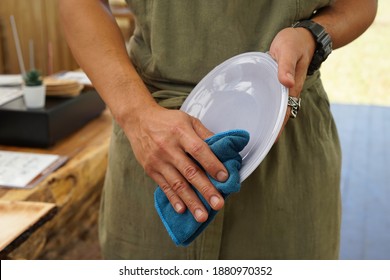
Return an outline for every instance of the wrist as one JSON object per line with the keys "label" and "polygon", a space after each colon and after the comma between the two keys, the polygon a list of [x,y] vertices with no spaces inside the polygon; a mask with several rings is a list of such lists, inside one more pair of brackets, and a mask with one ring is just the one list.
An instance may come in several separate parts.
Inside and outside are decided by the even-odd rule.
{"label": "wrist", "polygon": [[140,122],[148,112],[155,107],[159,107],[142,81],[134,80],[133,81],[129,79],[125,84],[119,83],[111,87],[108,94],[105,95],[106,99],[105,101],[110,110],[115,121],[124,129],[130,129]]}
{"label": "wrist", "polygon": [[315,48],[313,56],[308,68],[308,75],[312,75],[315,71],[319,69],[323,61],[325,61],[330,53],[332,52],[332,41],[330,35],[326,31],[324,27],[317,23],[311,20],[302,20],[304,21],[299,21],[293,25],[293,28],[303,28],[311,33],[312,37],[315,41]]}
{"label": "wrist", "polygon": [[312,60],[314,53],[316,49],[316,42],[310,31],[305,28],[301,27],[295,27],[297,28],[293,28],[299,33],[299,36],[301,36],[303,42],[305,42],[304,45],[304,47],[306,50],[307,55],[310,61]]}

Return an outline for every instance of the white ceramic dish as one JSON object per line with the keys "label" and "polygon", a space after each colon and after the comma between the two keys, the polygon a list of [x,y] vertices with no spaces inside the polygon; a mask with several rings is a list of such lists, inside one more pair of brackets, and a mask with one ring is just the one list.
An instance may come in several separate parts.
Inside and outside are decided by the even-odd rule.
{"label": "white ceramic dish", "polygon": [[265,157],[274,143],[281,128],[287,110],[288,89],[279,82],[277,76],[277,64],[267,53],[253,52],[238,55],[223,62],[206,75],[192,91],[180,109],[199,119],[207,128],[215,133],[233,129],[243,129],[248,131],[251,137],[249,143],[241,153],[243,163],[240,173],[241,181],[245,180],[257,167]]}

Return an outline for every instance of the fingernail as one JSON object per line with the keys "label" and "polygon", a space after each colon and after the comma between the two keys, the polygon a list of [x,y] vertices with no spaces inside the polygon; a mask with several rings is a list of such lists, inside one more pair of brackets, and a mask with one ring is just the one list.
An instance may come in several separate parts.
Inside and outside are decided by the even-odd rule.
{"label": "fingernail", "polygon": [[217,207],[220,201],[219,197],[215,196],[212,196],[210,200],[211,206],[216,207]]}
{"label": "fingernail", "polygon": [[183,207],[180,203],[176,203],[174,206],[174,207],[176,211],[177,212],[181,212],[183,208]]}
{"label": "fingernail", "polygon": [[196,209],[195,212],[195,217],[197,220],[201,220],[201,219],[203,215],[203,211],[199,209]]}
{"label": "fingernail", "polygon": [[228,178],[228,174],[224,171],[221,171],[217,173],[217,180],[221,182],[225,182]]}

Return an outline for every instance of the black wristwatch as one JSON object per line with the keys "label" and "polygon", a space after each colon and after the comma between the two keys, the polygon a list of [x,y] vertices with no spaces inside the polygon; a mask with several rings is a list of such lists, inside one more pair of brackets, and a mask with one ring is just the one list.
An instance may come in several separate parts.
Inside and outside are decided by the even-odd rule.
{"label": "black wristwatch", "polygon": [[332,42],[330,36],[321,25],[311,20],[302,20],[304,21],[299,21],[292,26],[294,28],[300,27],[305,28],[310,31],[316,41],[316,49],[314,53],[313,57],[308,69],[307,75],[312,75],[315,71],[319,69],[323,61],[325,61],[329,55],[332,51]]}

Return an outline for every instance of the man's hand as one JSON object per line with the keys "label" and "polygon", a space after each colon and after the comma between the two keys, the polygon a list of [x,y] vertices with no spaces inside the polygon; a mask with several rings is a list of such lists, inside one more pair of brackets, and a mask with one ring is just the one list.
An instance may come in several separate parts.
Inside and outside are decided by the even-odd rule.
{"label": "man's hand", "polygon": [[216,157],[203,140],[213,134],[202,125],[200,121],[179,110],[168,110],[157,105],[145,109],[128,127],[124,126],[124,130],[131,143],[135,156],[146,172],[163,190],[175,210],[179,213],[185,212],[186,206],[198,222],[206,222],[208,215],[203,204],[189,185],[193,185],[209,203],[214,210],[220,210],[225,202],[219,192],[213,185],[199,166],[195,163],[194,159],[203,167],[205,171],[218,181],[226,181],[229,176],[224,166]]}
{"label": "man's hand", "polygon": [[[278,64],[278,78],[281,84],[289,88],[289,95],[295,97],[299,97],[306,77],[307,71],[315,50],[315,40],[309,31],[303,28],[285,28],[278,33],[274,39],[269,50],[269,54],[275,59]],[[278,139],[284,127],[289,119],[291,107],[288,107],[283,126],[279,134]]]}

